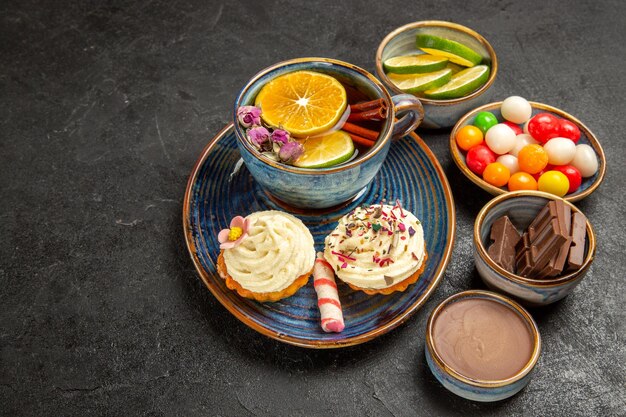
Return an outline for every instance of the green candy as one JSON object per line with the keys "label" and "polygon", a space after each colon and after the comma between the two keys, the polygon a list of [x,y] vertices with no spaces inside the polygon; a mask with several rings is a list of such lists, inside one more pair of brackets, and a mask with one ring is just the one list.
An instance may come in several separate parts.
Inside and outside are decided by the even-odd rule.
{"label": "green candy", "polygon": [[474,119],[473,125],[477,127],[481,130],[484,135],[487,131],[488,130],[495,125],[499,123],[495,115],[490,112],[479,112]]}

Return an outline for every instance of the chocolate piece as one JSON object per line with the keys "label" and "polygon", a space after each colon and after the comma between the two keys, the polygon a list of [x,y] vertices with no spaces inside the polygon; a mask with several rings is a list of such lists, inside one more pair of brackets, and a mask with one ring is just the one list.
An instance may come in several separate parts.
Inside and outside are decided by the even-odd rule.
{"label": "chocolate piece", "polygon": [[568,269],[569,271],[580,269],[584,261],[584,254],[586,235],[586,218],[582,213],[576,212],[572,216],[571,231],[572,243],[569,251],[568,262]]}
{"label": "chocolate piece", "polygon": [[509,272],[514,272],[516,251],[516,246],[521,237],[507,216],[503,216],[495,221],[492,225],[490,234],[490,238],[493,242],[489,247],[487,253],[494,262]]}
{"label": "chocolate piece", "polygon": [[558,275],[563,269],[559,270],[556,266],[557,259],[559,255],[558,251],[549,261],[547,265],[541,270],[536,273],[536,278],[549,278]]}
{"label": "chocolate piece", "polygon": [[[545,271],[551,259],[558,255],[561,247],[565,244],[569,245],[570,238],[566,228],[564,216],[565,212],[559,203],[563,204],[563,201],[551,201],[541,210],[528,229],[528,241],[524,241],[521,248],[516,257],[516,262],[519,275],[537,279],[541,273]],[[546,270],[550,271],[555,268]]]}
{"label": "chocolate piece", "polygon": [[516,246],[516,256],[515,260],[517,269],[517,274],[523,276],[527,276],[530,272],[532,268],[532,261],[530,257],[530,241],[527,230],[522,235]]}
{"label": "chocolate piece", "polygon": [[531,260],[531,270],[528,277],[538,277],[540,271],[542,271],[544,267],[546,267],[552,257],[558,254],[560,248],[569,238],[558,233],[559,231],[558,221],[555,219],[546,224],[539,232],[535,239],[530,241],[531,246],[529,251]]}
{"label": "chocolate piece", "polygon": [[557,201],[557,212],[559,215],[559,223],[563,225],[561,232],[566,236],[568,236],[568,241],[562,245],[557,255],[554,256],[550,261],[548,265],[544,270],[540,272],[540,275],[544,277],[554,277],[562,273],[569,254],[569,252],[572,240],[571,235],[571,207],[562,201]]}
{"label": "chocolate piece", "polygon": [[531,223],[528,228],[529,237],[531,242],[537,239],[537,235],[543,230],[544,230],[548,223],[554,220],[559,218],[559,213],[557,208],[556,201],[551,201],[542,208],[535,218]]}

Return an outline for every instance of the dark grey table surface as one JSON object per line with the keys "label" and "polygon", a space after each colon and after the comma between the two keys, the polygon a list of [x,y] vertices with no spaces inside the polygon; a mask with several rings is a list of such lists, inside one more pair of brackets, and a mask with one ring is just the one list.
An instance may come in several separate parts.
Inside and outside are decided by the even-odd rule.
{"label": "dark grey table surface", "polygon": [[[467,1],[290,2],[157,0],[145,2],[121,1],[47,2],[7,0],[0,5],[0,415],[24,415],[407,416],[420,415],[626,415],[624,209],[626,77],[626,1],[561,2]],[[598,235],[597,257],[586,278],[569,297],[547,308],[530,310],[538,322],[545,345],[530,386],[513,398],[493,404],[472,403],[454,396],[437,383],[424,362],[424,331],[428,312],[447,296],[466,289],[483,288],[471,258],[471,232],[474,216],[490,198],[459,174],[447,151],[448,130],[420,132],[445,169],[456,200],[458,228],[453,258],[435,295],[403,327],[364,345],[333,351],[314,351],[292,347],[264,337],[239,322],[216,301],[197,276],[184,244],[181,222],[181,204],[189,172],[205,143],[228,122],[234,98],[246,81],[259,70],[281,60],[303,56],[328,56],[348,61],[373,71],[375,50],[385,34],[405,23],[430,19],[451,20],[476,29],[492,43],[501,61],[493,98],[501,99],[513,94],[560,107],[582,119],[600,139],[608,159],[608,173],[599,190],[578,205],[588,215]]]}

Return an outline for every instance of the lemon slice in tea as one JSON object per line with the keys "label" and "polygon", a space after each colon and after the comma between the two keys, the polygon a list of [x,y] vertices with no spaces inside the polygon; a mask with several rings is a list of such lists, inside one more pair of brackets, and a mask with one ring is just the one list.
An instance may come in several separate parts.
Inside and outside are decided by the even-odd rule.
{"label": "lemon slice in tea", "polygon": [[324,168],[334,166],[349,160],[354,153],[355,148],[351,138],[346,132],[340,130],[326,135],[306,139],[303,144],[304,148],[304,152],[293,165],[303,168]]}
{"label": "lemon slice in tea", "polygon": [[451,80],[446,84],[438,88],[427,90],[424,92],[424,96],[430,99],[452,99],[462,97],[472,92],[484,84],[488,79],[490,71],[489,67],[485,65],[480,65],[463,70],[452,76]]}
{"label": "lemon slice in tea", "polygon": [[439,87],[449,82],[452,76],[452,70],[447,68],[442,70],[423,74],[395,74],[391,73],[387,74],[391,82],[403,91],[413,94],[421,92],[430,89]]}
{"label": "lemon slice in tea", "polygon": [[421,50],[432,55],[448,58],[451,62],[468,67],[472,67],[481,63],[482,59],[482,56],[470,48],[458,42],[436,36],[425,34],[418,34],[416,43]]}
{"label": "lemon slice in tea", "polygon": [[347,106],[347,95],[345,89],[338,80],[328,75],[311,71],[297,71],[278,76],[264,85],[255,100],[255,105],[261,108],[263,121],[274,128],[279,128],[289,131],[293,136],[304,137],[322,133],[330,129],[339,121]]}
{"label": "lemon slice in tea", "polygon": [[398,56],[387,59],[383,64],[385,70],[389,73],[407,74],[426,73],[440,70],[445,68],[448,62],[447,58],[440,57],[424,54],[420,55]]}

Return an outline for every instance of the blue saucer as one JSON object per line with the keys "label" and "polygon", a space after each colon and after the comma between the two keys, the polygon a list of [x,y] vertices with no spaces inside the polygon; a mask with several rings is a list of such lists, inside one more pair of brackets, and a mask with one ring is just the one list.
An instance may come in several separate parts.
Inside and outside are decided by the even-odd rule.
{"label": "blue saucer", "polygon": [[[183,219],[187,247],[200,276],[213,295],[234,315],[245,324],[265,335],[293,345],[314,348],[332,348],[358,344],[370,340],[391,330],[403,322],[422,305],[437,287],[451,256],[455,232],[455,215],[452,194],[444,173],[432,152],[422,141],[408,136],[393,143],[382,168],[368,187],[354,200],[339,207],[316,212],[290,208],[265,193],[255,181],[241,162],[232,123],[214,137],[203,151],[190,176],[184,200]],[[311,231],[318,251],[322,250],[325,236],[333,230],[339,218],[359,205],[379,202],[383,199],[390,201],[401,200],[404,207],[415,214],[422,221],[428,256],[426,267],[417,283],[408,287],[406,291],[385,296],[381,295],[369,296],[362,292],[353,290],[339,281],[338,286],[346,327],[342,334],[324,333],[319,324],[319,312],[312,279],[293,296],[274,303],[261,303],[243,298],[227,288],[224,281],[216,272],[216,262],[220,250],[217,236],[220,230],[228,227],[230,220],[237,215],[245,216],[253,212],[265,210],[277,210],[288,211],[300,218]]]}

